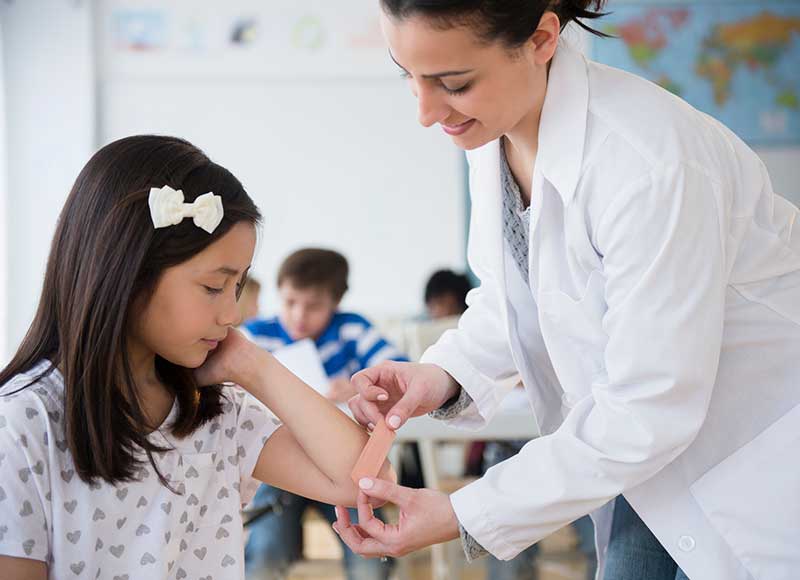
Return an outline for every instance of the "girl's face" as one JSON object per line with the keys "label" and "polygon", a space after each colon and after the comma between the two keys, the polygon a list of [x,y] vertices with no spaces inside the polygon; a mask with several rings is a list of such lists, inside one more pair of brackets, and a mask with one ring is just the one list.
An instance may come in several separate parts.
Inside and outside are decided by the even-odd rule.
{"label": "girl's face", "polygon": [[[420,15],[398,20],[384,13],[381,17],[381,25],[389,46],[391,56],[407,77],[412,91],[417,98],[419,122],[426,128],[438,123],[460,149],[474,149],[513,131],[527,116],[541,111],[546,89],[547,65],[555,48],[549,21],[554,15],[547,12],[543,18],[544,34],[537,30],[528,42],[518,49],[510,49],[500,42],[486,43],[481,41],[470,28],[459,26],[442,30],[434,27]],[[558,32],[557,17],[554,31]]]}
{"label": "girl's face", "polygon": [[188,368],[196,368],[203,364],[209,354],[227,335],[229,328],[240,321],[240,309],[237,303],[238,289],[252,261],[256,240],[255,227],[248,223],[240,222],[222,237],[191,259],[163,272],[149,301],[143,308],[134,309],[133,327],[130,336],[132,345],[158,355],[174,364]]}

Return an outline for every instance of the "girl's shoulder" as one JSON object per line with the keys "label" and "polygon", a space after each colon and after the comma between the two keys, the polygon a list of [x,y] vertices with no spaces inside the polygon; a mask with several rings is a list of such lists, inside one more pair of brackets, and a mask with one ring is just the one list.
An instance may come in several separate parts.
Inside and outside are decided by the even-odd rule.
{"label": "girl's shoulder", "polygon": [[255,414],[256,416],[263,415],[265,419],[276,419],[271,410],[243,388],[237,385],[225,385],[222,389],[222,394],[223,414],[226,420],[240,421],[243,416]]}
{"label": "girl's shoulder", "polygon": [[16,375],[0,387],[0,429],[9,429],[18,433],[50,430],[47,424],[62,424],[63,418],[64,384],[59,371],[47,360],[42,360],[29,369]]}

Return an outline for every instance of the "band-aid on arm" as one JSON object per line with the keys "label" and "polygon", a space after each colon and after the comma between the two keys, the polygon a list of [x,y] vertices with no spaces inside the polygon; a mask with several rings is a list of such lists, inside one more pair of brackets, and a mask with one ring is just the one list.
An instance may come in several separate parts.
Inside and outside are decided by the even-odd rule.
{"label": "band-aid on arm", "polygon": [[396,433],[387,426],[384,419],[381,419],[374,429],[351,473],[351,477],[357,487],[360,479],[366,477],[373,478],[377,477],[385,461],[396,436]]}

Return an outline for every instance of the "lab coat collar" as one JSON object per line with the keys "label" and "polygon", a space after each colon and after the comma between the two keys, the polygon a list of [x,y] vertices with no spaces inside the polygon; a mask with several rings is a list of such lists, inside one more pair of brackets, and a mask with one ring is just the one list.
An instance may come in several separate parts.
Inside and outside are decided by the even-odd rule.
{"label": "lab coat collar", "polygon": [[574,196],[580,176],[585,144],[589,97],[588,74],[585,58],[579,51],[562,40],[557,48],[550,68],[547,91],[540,121],[537,160],[537,164],[542,174],[555,188],[562,198],[564,205],[568,205]]}

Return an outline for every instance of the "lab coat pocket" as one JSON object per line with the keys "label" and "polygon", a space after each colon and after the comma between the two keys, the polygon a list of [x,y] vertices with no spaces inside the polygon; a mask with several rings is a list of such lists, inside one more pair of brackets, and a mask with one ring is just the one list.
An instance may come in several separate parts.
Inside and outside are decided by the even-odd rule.
{"label": "lab coat pocket", "polygon": [[607,337],[602,324],[602,320],[607,308],[605,301],[605,278],[600,270],[593,270],[588,278],[584,289],[577,300],[561,290],[542,291],[539,296],[542,332],[560,382],[565,391],[588,394],[594,379],[605,370],[604,353]]}
{"label": "lab coat pocket", "polygon": [[800,455],[800,405],[798,405],[752,440],[706,473],[691,486],[691,492],[712,524],[727,542],[756,580],[785,580],[796,579],[800,565],[800,464],[797,460]]}

